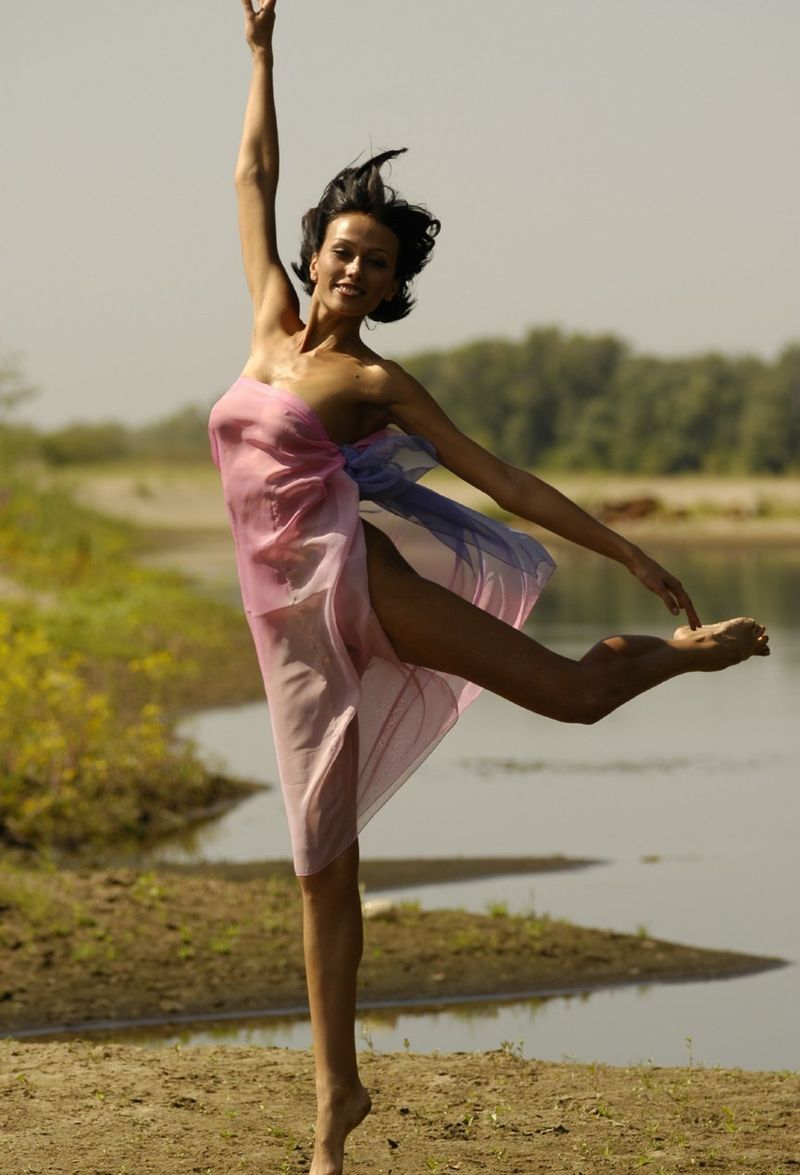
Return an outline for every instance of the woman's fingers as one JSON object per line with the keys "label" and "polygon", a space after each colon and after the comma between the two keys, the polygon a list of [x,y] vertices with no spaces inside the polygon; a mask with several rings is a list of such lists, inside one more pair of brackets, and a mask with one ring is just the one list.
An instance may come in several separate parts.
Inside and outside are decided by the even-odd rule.
{"label": "woman's fingers", "polygon": [[682,606],[686,614],[692,629],[701,628],[701,621],[697,612],[688,594],[683,593],[684,602]]}
{"label": "woman's fingers", "polygon": [[702,624],[690,597],[678,580],[668,575],[665,580],[669,595],[669,603],[673,613],[684,611],[692,629],[697,628]]}
{"label": "woman's fingers", "polygon": [[659,595],[674,616],[684,611],[692,629],[700,627],[701,621],[690,597],[679,580],[649,557],[645,556],[638,570],[638,574],[643,584]]}
{"label": "woman's fingers", "polygon": [[258,7],[254,7],[254,0],[242,0],[242,6],[244,11],[246,36],[249,44],[254,48],[260,47],[265,48],[269,46],[275,19],[276,0],[262,0]]}

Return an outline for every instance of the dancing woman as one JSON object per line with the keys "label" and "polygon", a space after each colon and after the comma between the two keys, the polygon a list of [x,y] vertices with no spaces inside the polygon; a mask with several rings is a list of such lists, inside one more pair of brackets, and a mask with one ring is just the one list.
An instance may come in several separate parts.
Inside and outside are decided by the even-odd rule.
{"label": "dancing woman", "polygon": [[[440,224],[423,208],[409,204],[382,180],[381,168],[393,151],[337,174],[304,220],[300,261],[294,268],[311,298],[306,320],[277,251],[275,215],[279,147],[272,84],[274,0],[242,0],[253,70],[235,179],[244,265],[254,310],[251,354],[241,375],[211,411],[210,435],[230,514],[244,604],[265,682],[304,913],[304,947],[315,1056],[317,1115],[312,1175],[341,1175],[346,1135],[369,1113],[370,1099],[359,1079],[354,1040],[356,977],[362,949],[357,837],[366,822],[422,760],[483,687],[535,713],[566,722],[591,724],[646,690],[684,672],[722,669],[769,650],[765,629],[746,617],[703,628],[682,584],[659,564],[535,476],[506,464],[461,433],[421,385],[397,364],[383,359],[360,338],[364,321],[396,321],[411,310],[410,284],[429,259]],[[649,636],[614,636],[601,641],[577,661],[553,653],[519,631],[554,565],[538,542],[416,485],[416,478],[438,461],[509,511],[623,565],[675,615],[684,610],[690,623],[667,640]]]}

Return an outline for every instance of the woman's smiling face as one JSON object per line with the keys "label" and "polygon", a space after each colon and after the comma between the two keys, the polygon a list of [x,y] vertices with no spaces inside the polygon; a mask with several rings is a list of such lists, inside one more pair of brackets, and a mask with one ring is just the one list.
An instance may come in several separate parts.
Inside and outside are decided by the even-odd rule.
{"label": "woman's smiling face", "polygon": [[320,251],[312,256],[309,270],[311,278],[315,283],[315,294],[327,308],[341,314],[367,315],[383,301],[394,297],[398,288],[395,272],[399,247],[398,238],[393,231],[368,214],[354,212],[343,214],[330,221]]}

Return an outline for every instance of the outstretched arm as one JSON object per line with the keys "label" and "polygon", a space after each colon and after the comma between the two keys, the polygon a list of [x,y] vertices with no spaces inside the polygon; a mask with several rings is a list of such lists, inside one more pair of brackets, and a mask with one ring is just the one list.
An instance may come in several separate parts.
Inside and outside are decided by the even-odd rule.
{"label": "outstretched arm", "polygon": [[238,205],[240,234],[246,277],[253,301],[255,320],[263,326],[288,325],[282,320],[298,314],[298,299],[278,255],[275,208],[279,169],[278,133],[273,88],[273,52],[272,45],[276,0],[265,0],[256,12],[251,0],[243,0],[246,37],[252,53],[252,74],[235,176]]}
{"label": "outstretched arm", "polygon": [[623,564],[644,586],[658,595],[673,614],[685,611],[691,627],[699,627],[700,621],[691,599],[676,578],[638,547],[598,521],[553,487],[535,476],[501,460],[461,432],[419,382],[393,363],[388,366],[391,377],[383,396],[392,420],[407,432],[424,436],[436,447],[441,463],[460,477],[484,491],[508,512],[535,523],[564,538]]}

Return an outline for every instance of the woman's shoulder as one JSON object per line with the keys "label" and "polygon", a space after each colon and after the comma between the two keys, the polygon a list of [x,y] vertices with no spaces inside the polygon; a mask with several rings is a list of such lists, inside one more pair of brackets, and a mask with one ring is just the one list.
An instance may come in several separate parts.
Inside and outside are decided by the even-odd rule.
{"label": "woman's shoulder", "polygon": [[363,390],[369,398],[387,402],[396,396],[413,379],[400,363],[383,357],[371,351],[361,358],[359,376],[363,381]]}

